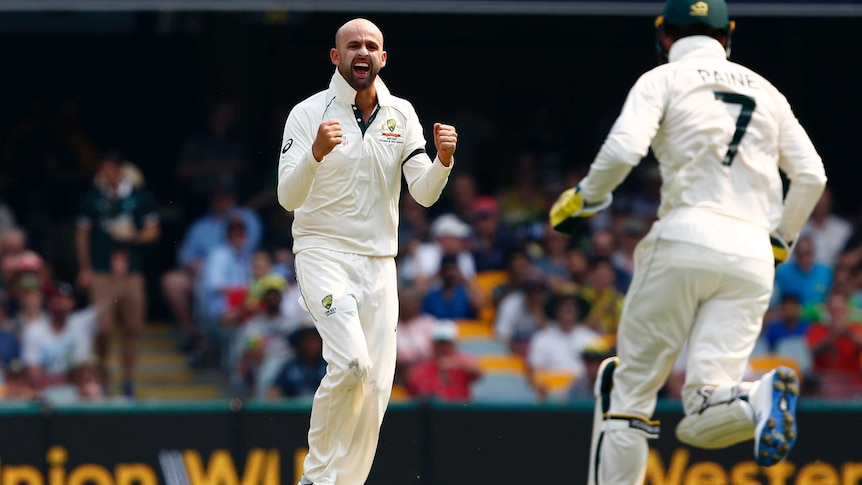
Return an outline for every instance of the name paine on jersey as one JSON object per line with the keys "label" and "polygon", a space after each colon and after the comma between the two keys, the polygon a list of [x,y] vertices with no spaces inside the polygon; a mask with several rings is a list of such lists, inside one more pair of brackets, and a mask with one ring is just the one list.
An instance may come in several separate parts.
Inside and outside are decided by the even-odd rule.
{"label": "name paine on jersey", "polygon": [[760,89],[758,81],[750,72],[742,71],[726,71],[710,70],[700,68],[696,70],[704,83],[712,84],[710,83],[720,84],[744,88],[756,89]]}

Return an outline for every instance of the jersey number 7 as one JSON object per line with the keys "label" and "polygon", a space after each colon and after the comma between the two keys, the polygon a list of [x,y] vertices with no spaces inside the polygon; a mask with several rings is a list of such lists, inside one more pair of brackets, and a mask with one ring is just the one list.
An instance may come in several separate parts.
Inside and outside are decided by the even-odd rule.
{"label": "jersey number 7", "polygon": [[736,129],[732,139],[728,146],[723,162],[724,165],[731,165],[738,149],[738,146],[744,135],[747,126],[751,118],[754,109],[756,105],[755,99],[749,96],[736,93],[714,91],[715,98],[729,104],[737,104],[741,105],[741,110],[736,122]]}

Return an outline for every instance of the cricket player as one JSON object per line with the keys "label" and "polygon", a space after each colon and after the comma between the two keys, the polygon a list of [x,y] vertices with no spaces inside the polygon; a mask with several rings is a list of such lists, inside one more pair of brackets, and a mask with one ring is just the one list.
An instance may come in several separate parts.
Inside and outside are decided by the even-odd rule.
{"label": "cricket player", "polygon": [[402,173],[413,198],[426,208],[438,200],[452,168],[457,135],[453,126],[436,123],[432,132],[438,156],[432,161],[426,153],[422,127],[411,103],[392,95],[377,74],[387,61],[381,30],[367,19],[353,19],[338,29],[329,57],[336,68],[328,88],[299,103],[290,113],[286,122],[278,170],[278,200],[285,209],[295,211],[293,228],[296,273],[303,304],[314,320],[323,341],[323,355],[329,367],[313,399],[308,440],[309,448],[301,484],[332,485],[362,485],[368,476],[377,447],[379,429],[390,398],[396,360],[396,324],[398,316],[396,265],[398,214]]}
{"label": "cricket player", "polygon": [[[685,416],[675,431],[679,441],[705,449],[722,448],[754,438],[754,458],[759,465],[770,466],[785,458],[796,441],[797,375],[787,367],[775,369],[753,383],[741,380],[759,332],[772,290],[775,265],[783,261],[826,185],[824,165],[782,93],[756,72],[728,60],[732,29],[725,0],[668,0],[656,22],[658,51],[666,62],[642,75],[630,91],[619,116],[584,179],[575,188],[564,192],[550,210],[551,223],[562,232],[611,204],[611,194],[652,146],[662,174],[661,202],[657,221],[636,249],[634,277],[622,313],[618,333],[618,356],[604,361],[595,387],[596,405],[588,481],[589,485],[642,485],[649,451],[646,439],[658,437],[659,423],[651,421],[657,398],[683,345],[687,343],[686,378],[682,393]],[[790,178],[789,190],[784,198],[779,168]]]}

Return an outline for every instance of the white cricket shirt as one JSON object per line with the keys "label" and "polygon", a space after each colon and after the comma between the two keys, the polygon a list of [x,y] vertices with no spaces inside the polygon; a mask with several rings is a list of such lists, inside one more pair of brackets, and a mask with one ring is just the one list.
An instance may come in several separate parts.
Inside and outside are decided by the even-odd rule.
{"label": "white cricket shirt", "polygon": [[[767,235],[774,230],[788,240],[794,240],[810,214],[826,183],[823,164],[808,136],[796,118],[784,96],[768,81],[748,68],[727,60],[725,50],[719,42],[707,36],[691,36],[675,41],[669,53],[670,62],[644,73],[630,91],[620,114],[581,185],[585,200],[600,201],[621,182],[651,147],[658,161],[662,177],[661,202],[655,227],[659,238],[695,244],[731,254],[765,260],[773,258]],[[784,171],[791,182],[787,196],[783,198],[779,168]]]}
{"label": "white cricket shirt", "polygon": [[[308,98],[293,108],[286,121],[278,170],[278,201],[285,209],[295,211],[293,225],[294,253],[311,247],[370,256],[396,256],[397,250],[398,213],[402,172],[410,193],[421,205],[428,207],[437,201],[445,185],[454,162],[447,168],[437,158],[432,162],[425,151],[426,143],[418,117],[410,102],[392,95],[379,77],[375,80],[379,109],[370,120],[364,135],[359,123],[362,116],[353,110],[356,92],[336,70],[327,89]],[[320,123],[328,119],[338,119],[343,133],[343,142],[319,163],[314,159],[311,149]]]}

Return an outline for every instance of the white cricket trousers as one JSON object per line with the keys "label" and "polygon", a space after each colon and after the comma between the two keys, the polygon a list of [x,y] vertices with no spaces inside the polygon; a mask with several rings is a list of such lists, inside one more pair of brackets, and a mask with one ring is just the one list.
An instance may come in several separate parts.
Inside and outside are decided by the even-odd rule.
{"label": "white cricket trousers", "polygon": [[312,316],[323,342],[323,356],[327,363],[327,372],[314,396],[308,436],[309,451],[304,463],[304,478],[316,485],[363,485],[369,474],[377,448],[379,431],[390,398],[396,362],[396,329],[398,314],[397,280],[394,258],[361,256],[322,249],[306,249],[298,253],[295,259],[296,275],[304,305]]}
{"label": "white cricket trousers", "polygon": [[[618,368],[614,371],[609,414],[650,419],[655,409],[658,391],[663,387],[684,344],[688,343],[685,384],[681,394],[686,415],[694,413],[704,402],[697,392],[702,386],[739,385],[760,331],[773,286],[774,267],[772,262],[726,254],[695,245],[657,239],[654,231],[641,241],[635,253],[636,269],[625,302],[617,335]],[[647,436],[634,428],[619,427],[605,430],[598,456],[597,483],[601,485],[641,485],[644,481],[648,452]],[[746,430],[749,425],[752,438],[755,426],[750,416],[734,409],[717,417],[713,415],[711,425]]]}

